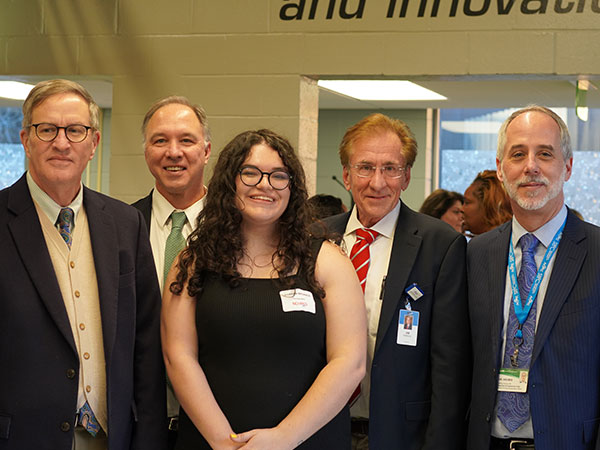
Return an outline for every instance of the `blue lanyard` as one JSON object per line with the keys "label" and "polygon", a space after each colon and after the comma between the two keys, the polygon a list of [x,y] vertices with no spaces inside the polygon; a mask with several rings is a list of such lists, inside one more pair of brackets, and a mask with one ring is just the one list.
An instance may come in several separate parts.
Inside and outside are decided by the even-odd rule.
{"label": "blue lanyard", "polygon": [[[543,259],[526,300],[526,304],[522,306],[517,279],[515,257],[512,242],[512,232],[509,249],[509,259],[508,263],[515,314],[520,325],[522,326],[526,320],[532,307],[534,301],[537,296],[541,282],[543,279],[549,263],[556,251],[561,239],[563,230],[566,222],[566,219],[556,233],[546,251]],[[519,327],[516,333],[516,338],[521,338],[522,334],[521,327]]]}

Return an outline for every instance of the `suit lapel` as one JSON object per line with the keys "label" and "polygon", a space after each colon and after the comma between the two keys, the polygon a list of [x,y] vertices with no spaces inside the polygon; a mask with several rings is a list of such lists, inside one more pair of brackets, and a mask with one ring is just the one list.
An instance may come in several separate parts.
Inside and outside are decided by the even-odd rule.
{"label": "suit lapel", "polygon": [[9,222],[9,229],[24,265],[42,301],[45,305],[51,317],[75,353],[76,349],[68,317],[62,296],[43,234],[36,209],[27,186],[25,175],[10,190],[8,201],[8,208],[15,214],[15,218]]}
{"label": "suit lapel", "polygon": [[391,254],[386,278],[384,295],[378,328],[375,351],[376,354],[390,325],[394,321],[396,308],[403,297],[403,293],[416,259],[422,242],[422,238],[417,227],[413,222],[412,217],[413,213],[402,203],[394,235]]}
{"label": "suit lapel", "polygon": [[113,217],[104,211],[105,205],[104,201],[100,195],[84,187],[84,203],[88,220],[98,286],[100,307],[102,322],[105,356],[107,363],[111,360],[111,356],[116,334],[118,301],[119,263],[119,246],[117,238],[117,226]]}
{"label": "suit lapel", "polygon": [[586,237],[580,222],[569,212],[562,238],[557,251],[553,268],[545,296],[535,336],[531,365],[533,365],[550,333],[553,326],[578,277],[587,253],[585,246],[579,245]]}
{"label": "suit lapel", "polygon": [[[506,269],[508,262],[508,248],[510,241],[512,226],[512,221],[502,225],[492,232],[496,234],[489,245],[486,254],[486,260],[476,262],[480,264],[489,264],[490,270],[487,271],[488,275],[488,284],[490,315],[490,319],[489,328],[491,335],[492,350],[494,355],[501,360],[501,349],[503,338],[501,335],[504,322],[504,304],[506,281]],[[473,301],[487,301],[483,299],[473,299]]]}

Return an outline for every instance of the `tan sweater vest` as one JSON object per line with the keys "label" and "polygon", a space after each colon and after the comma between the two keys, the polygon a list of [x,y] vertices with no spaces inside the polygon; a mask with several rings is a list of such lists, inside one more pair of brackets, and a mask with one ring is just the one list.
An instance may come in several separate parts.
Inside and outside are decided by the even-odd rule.
{"label": "tan sweater vest", "polygon": [[107,422],[106,370],[101,317],[97,279],[86,212],[83,206],[79,212],[73,232],[72,246],[70,251],[55,225],[51,223],[47,216],[36,203],[36,207],[49,253],[52,261],[70,323],[80,363],[77,409],[87,401],[104,431],[108,434]]}

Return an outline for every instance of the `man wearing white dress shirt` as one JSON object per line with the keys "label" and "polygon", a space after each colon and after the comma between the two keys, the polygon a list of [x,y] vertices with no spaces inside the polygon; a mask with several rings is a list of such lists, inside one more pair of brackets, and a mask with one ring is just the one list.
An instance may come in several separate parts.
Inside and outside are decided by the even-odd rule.
{"label": "man wearing white dress shirt", "polygon": [[[470,367],[470,350],[466,296],[465,252],[466,242],[463,236],[441,221],[413,211],[400,200],[400,195],[409,186],[411,170],[417,155],[417,144],[409,128],[404,123],[381,114],[371,114],[348,129],[340,145],[344,184],[351,191],[355,204],[351,211],[324,220],[330,230],[340,233],[355,267],[365,295],[368,324],[367,374],[360,387],[360,393],[352,407],[352,445],[354,450],[411,450],[440,449],[451,450],[464,448]],[[404,328],[405,320],[412,323],[412,327]]]}
{"label": "man wearing white dress shirt", "polygon": [[[182,239],[187,239],[195,227],[197,217],[202,209],[206,191],[204,183],[204,169],[209,159],[211,148],[210,135],[206,115],[202,108],[192,104],[187,98],[179,96],[170,96],[157,101],[151,106],[144,119],[142,127],[144,142],[145,158],[149,169],[155,179],[155,187],[149,195],[132,204],[141,211],[148,225],[151,245],[160,287],[164,291],[164,280],[173,260],[173,254],[164,254],[168,239],[173,230],[173,224],[180,223]],[[174,445],[177,429],[179,406],[170,384],[167,388],[167,399],[169,439],[170,449]]]}

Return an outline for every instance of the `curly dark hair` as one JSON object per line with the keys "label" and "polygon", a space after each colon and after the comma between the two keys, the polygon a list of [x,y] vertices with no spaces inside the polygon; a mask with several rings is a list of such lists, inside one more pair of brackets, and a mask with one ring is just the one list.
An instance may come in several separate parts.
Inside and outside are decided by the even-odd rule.
{"label": "curly dark hair", "polygon": [[315,258],[311,249],[310,216],[304,170],[290,142],[285,138],[267,129],[247,131],[238,135],[224,147],[220,153],[209,184],[205,205],[198,217],[196,230],[190,235],[188,247],[183,251],[178,263],[178,272],[175,280],[170,287],[171,293],[180,294],[188,280],[188,294],[193,297],[201,293],[205,276],[210,272],[218,274],[233,287],[237,286],[242,276],[236,268],[244,253],[244,245],[241,230],[242,216],[236,205],[236,178],[252,147],[263,143],[277,151],[291,177],[289,202],[278,222],[279,242],[272,260],[282,286],[291,287],[293,280],[288,277],[298,268],[300,274],[307,280],[312,291],[322,299],[325,293],[314,277]]}

